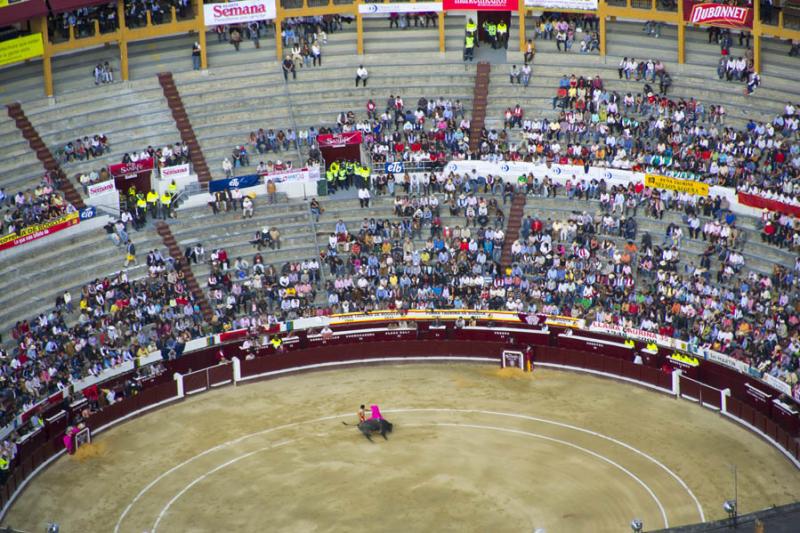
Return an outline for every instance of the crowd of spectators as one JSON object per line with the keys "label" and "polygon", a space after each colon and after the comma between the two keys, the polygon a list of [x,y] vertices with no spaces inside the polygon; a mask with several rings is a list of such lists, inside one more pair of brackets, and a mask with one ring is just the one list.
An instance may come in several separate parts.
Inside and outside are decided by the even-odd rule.
{"label": "crowd of spectators", "polygon": [[5,208],[0,223],[0,237],[18,232],[28,227],[44,223],[75,211],[75,207],[71,205],[55,187],[53,180],[45,176],[36,187],[10,195],[7,194],[4,188],[0,188],[0,208]]}
{"label": "crowd of spectators", "polygon": [[180,141],[172,145],[167,145],[160,148],[156,148],[149,146],[140,152],[132,152],[123,154],[121,162],[126,164],[133,163],[151,158],[153,159],[154,165],[158,168],[175,166],[185,164],[190,162],[190,153],[188,145]]}
{"label": "crowd of spectators", "polygon": [[588,53],[594,51],[599,51],[599,21],[593,13],[584,15],[560,13],[543,13],[535,27],[534,35],[537,39],[548,40],[556,40],[557,50],[567,52],[573,49],[575,41],[579,41],[579,48],[581,53]]}
{"label": "crowd of spectators", "polygon": [[111,149],[108,139],[104,134],[96,134],[91,137],[85,136],[81,139],[79,138],[74,141],[67,142],[61,150],[57,154],[62,163],[67,163],[77,161],[85,161],[90,159],[99,157],[110,151]]}
{"label": "crowd of spectators", "polygon": [[95,31],[95,20],[99,23],[100,33],[106,33],[115,31],[120,27],[117,18],[117,4],[113,2],[107,4],[87,7],[48,16],[48,27],[51,40],[58,36],[62,40],[69,40],[71,26],[75,38],[81,38],[93,36]]}

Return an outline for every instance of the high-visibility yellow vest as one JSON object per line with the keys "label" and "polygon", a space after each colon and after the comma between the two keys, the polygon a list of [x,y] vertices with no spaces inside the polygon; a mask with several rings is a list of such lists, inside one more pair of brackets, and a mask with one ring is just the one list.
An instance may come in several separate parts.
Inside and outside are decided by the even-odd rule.
{"label": "high-visibility yellow vest", "polygon": [[147,205],[145,200],[144,199],[140,197],[137,201],[137,207],[139,208],[146,209]]}
{"label": "high-visibility yellow vest", "polygon": [[335,177],[335,176],[332,170],[328,170],[327,172],[326,170],[326,180],[330,182],[334,181]]}
{"label": "high-visibility yellow vest", "polygon": [[5,471],[9,470],[10,461],[4,457],[0,456],[0,470]]}
{"label": "high-visibility yellow vest", "polygon": [[496,34],[497,30],[497,26],[491,23],[487,25],[487,31],[490,36],[494,37]]}
{"label": "high-visibility yellow vest", "polygon": [[161,203],[165,206],[169,206],[170,204],[171,199],[170,195],[165,193],[161,195]]}
{"label": "high-visibility yellow vest", "polygon": [[469,21],[466,25],[466,32],[469,33],[474,33],[477,29],[477,24],[473,22],[474,23],[469,23]]}
{"label": "high-visibility yellow vest", "polygon": [[154,191],[151,191],[147,193],[147,203],[154,204],[158,201],[159,194]]}
{"label": "high-visibility yellow vest", "polygon": [[341,166],[337,163],[339,162],[334,162],[330,165],[329,169],[334,173],[338,174],[340,167]]}
{"label": "high-visibility yellow vest", "polygon": [[466,37],[465,46],[467,48],[473,48],[474,46],[474,39],[472,36],[468,36]]}
{"label": "high-visibility yellow vest", "polygon": [[497,31],[500,33],[506,33],[508,29],[506,24],[501,22],[497,26]]}
{"label": "high-visibility yellow vest", "polygon": [[281,339],[277,337],[273,337],[270,342],[272,346],[276,349],[279,348],[282,343]]}
{"label": "high-visibility yellow vest", "polygon": [[174,196],[177,192],[177,187],[175,183],[170,183],[168,187],[168,190],[171,196]]}

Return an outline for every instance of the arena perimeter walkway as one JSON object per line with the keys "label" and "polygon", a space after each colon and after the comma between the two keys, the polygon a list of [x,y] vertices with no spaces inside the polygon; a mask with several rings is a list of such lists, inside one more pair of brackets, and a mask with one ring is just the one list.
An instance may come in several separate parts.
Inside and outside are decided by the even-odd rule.
{"label": "arena perimeter walkway", "polygon": [[[746,512],[790,501],[800,493],[800,474],[774,449],[740,427],[699,406],[633,386],[584,375],[538,369],[534,375],[476,365],[417,365],[373,367],[306,374],[206,393],[122,425],[100,436],[78,456],[61,458],[34,481],[9,513],[6,523],[28,531],[41,531],[48,520],[57,520],[65,531],[129,532],[250,531],[488,531],[626,531],[631,518],[640,517],[648,530],[722,517],[721,501],[732,496],[731,463],[738,465],[740,510]],[[353,423],[358,404],[376,402],[396,427],[388,441],[367,442],[356,430],[341,423]]]}

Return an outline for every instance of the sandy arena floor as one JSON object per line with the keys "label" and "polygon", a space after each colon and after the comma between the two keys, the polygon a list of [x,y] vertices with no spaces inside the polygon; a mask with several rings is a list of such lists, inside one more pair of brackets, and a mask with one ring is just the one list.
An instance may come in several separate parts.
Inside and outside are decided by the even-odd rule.
{"label": "sandy arena floor", "polygon": [[[772,447],[715,412],[637,387],[585,375],[538,369],[533,376],[516,371],[461,364],[386,366],[330,371],[294,376],[201,394],[100,434],[79,456],[62,458],[42,472],[12,508],[4,523],[31,532],[41,532],[49,520],[60,522],[62,532],[120,532],[271,531],[460,531],[571,532],[628,531],[631,518],[640,517],[648,530],[689,523],[722,517],[722,501],[733,496],[731,463],[738,467],[740,509],[746,512],[792,501],[800,494],[800,473]],[[373,444],[341,421],[353,423],[359,403],[378,403],[396,429],[386,442],[378,436]]]}

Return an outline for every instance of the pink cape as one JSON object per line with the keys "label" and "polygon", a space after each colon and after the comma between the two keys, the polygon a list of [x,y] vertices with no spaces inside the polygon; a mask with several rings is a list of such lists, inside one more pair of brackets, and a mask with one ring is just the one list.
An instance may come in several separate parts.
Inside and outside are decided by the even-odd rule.
{"label": "pink cape", "polygon": [[374,419],[382,419],[382,415],[381,414],[378,406],[376,405],[371,405],[371,411],[372,415],[371,418]]}

